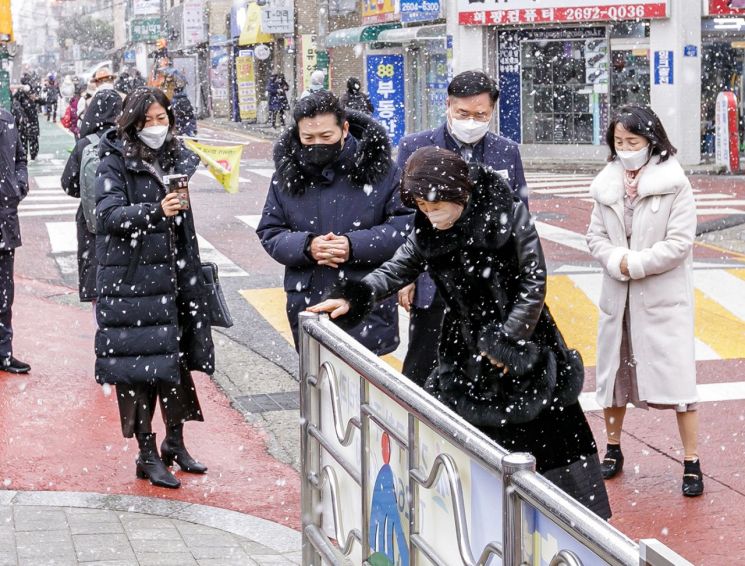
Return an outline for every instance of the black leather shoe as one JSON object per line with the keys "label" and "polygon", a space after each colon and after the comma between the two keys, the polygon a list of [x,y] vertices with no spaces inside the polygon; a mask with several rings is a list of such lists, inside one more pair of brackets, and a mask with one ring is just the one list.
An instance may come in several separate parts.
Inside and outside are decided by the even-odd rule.
{"label": "black leather shoe", "polygon": [[171,427],[168,427],[166,437],[161,445],[161,459],[166,466],[170,466],[175,461],[179,466],[182,471],[197,474],[205,474],[208,468],[193,458],[186,449],[183,438],[183,424]]}
{"label": "black leather shoe", "polygon": [[12,356],[6,358],[0,359],[0,371],[4,371],[9,373],[18,374],[23,374],[27,373],[31,370],[31,366],[28,364],[19,360]]}
{"label": "black leather shoe", "polygon": [[703,475],[700,466],[700,462],[698,459],[693,461],[684,461],[684,471],[682,487],[683,496],[694,497],[702,495],[704,491]]}
{"label": "black leather shoe", "polygon": [[612,478],[622,471],[624,462],[624,457],[620,448],[620,445],[608,445],[607,451],[601,464],[601,472],[604,479],[610,479]]}
{"label": "black leather shoe", "polygon": [[136,476],[140,479],[149,479],[152,484],[156,486],[174,489],[179,488],[181,484],[179,480],[170,472],[161,459],[157,452],[155,438],[155,434],[138,434],[137,436],[140,452],[136,461]]}

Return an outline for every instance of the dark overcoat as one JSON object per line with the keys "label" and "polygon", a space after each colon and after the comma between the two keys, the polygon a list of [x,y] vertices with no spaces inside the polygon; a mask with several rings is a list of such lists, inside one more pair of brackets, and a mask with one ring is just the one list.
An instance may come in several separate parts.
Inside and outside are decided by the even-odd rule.
{"label": "dark overcoat", "polygon": [[[61,179],[61,186],[68,195],[80,199],[80,169],[84,149],[92,142],[86,137],[94,133],[100,137],[107,131],[116,126],[116,121],[122,109],[122,99],[115,91],[105,90],[95,95],[88,107],[85,117],[80,126],[80,138],[77,142],[65,166]],[[77,253],[79,284],[79,297],[81,301],[90,302],[96,298],[96,274],[97,268],[95,235],[88,230],[81,204],[76,213]]]}
{"label": "dark overcoat", "polygon": [[[474,145],[472,160],[482,164],[498,172],[503,177],[514,194],[519,196],[527,206],[528,202],[527,191],[527,185],[518,144],[508,139],[491,132],[487,132],[483,139]],[[420,147],[434,146],[460,153],[458,144],[450,134],[446,123],[437,128],[404,136],[400,143],[397,159],[398,166],[403,170],[407,159]],[[421,308],[427,308],[432,304],[435,293],[435,285],[426,273],[418,279],[414,299],[414,306]]]}
{"label": "dark overcoat", "polygon": [[16,128],[14,115],[4,109],[0,109],[0,154],[0,249],[7,250],[14,249],[21,246],[21,234],[18,213],[18,206],[29,191],[26,150],[20,142],[18,129]]}
{"label": "dark overcoat", "polygon": [[[537,469],[602,516],[610,515],[593,437],[578,401],[584,379],[583,363],[577,351],[568,348],[545,303],[546,267],[537,233],[527,209],[496,172],[481,167],[476,173],[476,187],[463,214],[451,230],[435,230],[423,214],[417,211],[414,231],[392,259],[358,282],[346,282],[337,293],[351,300],[350,325],[377,301],[391,295],[427,269],[447,305],[439,354],[439,367],[433,371],[425,386],[434,396],[510,451],[530,451],[537,459]],[[481,352],[505,363],[510,370],[505,376]]]}
{"label": "dark overcoat", "polygon": [[[130,384],[179,383],[181,364],[189,370],[198,370],[211,374],[214,370],[214,352],[194,223],[191,211],[182,211],[174,217],[165,218],[160,203],[167,193],[157,171],[143,159],[125,156],[121,141],[117,139],[114,131],[109,131],[100,144],[101,161],[96,182],[97,222],[96,248],[98,261],[96,314],[98,326],[95,342],[96,359],[96,378],[99,383]],[[194,174],[199,158],[179,144],[179,157],[170,173]]]}
{"label": "dark overcoat", "polygon": [[[413,212],[401,204],[399,192],[399,171],[390,158],[390,145],[385,130],[376,122],[364,114],[353,112],[348,115],[350,130],[339,159],[316,174],[308,171],[299,160],[300,143],[296,126],[286,131],[275,145],[274,156],[277,171],[272,179],[257,233],[266,251],[277,261],[285,266],[284,286],[287,296],[287,312],[297,346],[297,316],[308,306],[316,303],[341,279],[360,278],[387,260],[404,241],[412,225]],[[377,355],[394,351],[399,343],[397,306],[394,298],[375,306],[365,319],[348,331]],[[351,258],[339,269],[318,265],[307,252],[311,239],[330,232],[346,236],[350,242]]]}

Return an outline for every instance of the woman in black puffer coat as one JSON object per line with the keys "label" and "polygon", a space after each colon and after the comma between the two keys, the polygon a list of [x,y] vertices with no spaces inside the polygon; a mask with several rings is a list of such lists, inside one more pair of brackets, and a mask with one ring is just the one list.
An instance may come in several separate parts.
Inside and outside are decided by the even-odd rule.
{"label": "woman in black puffer coat", "polygon": [[479,166],[469,173],[468,165],[455,153],[435,146],[418,149],[408,160],[401,188],[402,202],[417,209],[412,233],[393,258],[355,284],[348,282],[337,290],[336,297],[309,309],[315,312],[331,312],[332,319],[350,313],[339,322],[352,325],[379,300],[395,293],[427,269],[448,305],[439,350],[439,363],[424,388],[507,450],[531,452],[537,460],[537,471],[601,516],[608,519],[611,514],[593,436],[578,401],[585,375],[579,353],[568,348],[545,303],[546,267],[537,231],[527,210],[497,173]]}
{"label": "woman in black puffer coat", "polygon": [[[108,132],[100,143],[101,160],[96,184],[97,226],[96,246],[98,263],[97,290],[96,378],[99,383],[115,385],[124,437],[136,435],[140,450],[136,463],[138,478],[149,478],[154,485],[176,488],[181,484],[166,467],[175,460],[184,472],[204,473],[207,469],[188,454],[183,441],[183,422],[203,419],[190,371],[196,370],[211,374],[214,370],[214,351],[193,218],[190,210],[181,210],[177,193],[167,193],[162,179],[165,174],[181,173],[192,177],[199,160],[173,136],[174,118],[165,95],[158,89],[141,87],[127,96],[117,130]],[[159,399],[167,433],[159,456],[151,426],[156,400]]]}

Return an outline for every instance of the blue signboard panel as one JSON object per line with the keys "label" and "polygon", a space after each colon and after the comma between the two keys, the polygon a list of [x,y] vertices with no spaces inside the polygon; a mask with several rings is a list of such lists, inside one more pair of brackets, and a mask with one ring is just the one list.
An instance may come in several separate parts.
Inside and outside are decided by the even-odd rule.
{"label": "blue signboard panel", "polygon": [[654,51],[654,84],[661,85],[670,85],[674,84],[673,57],[673,51]]}
{"label": "blue signboard panel", "polygon": [[435,20],[441,17],[441,5],[440,0],[400,0],[400,9],[401,21],[405,23],[429,21]]}
{"label": "blue signboard panel", "polygon": [[521,124],[520,59],[520,39],[516,31],[508,31],[499,33],[499,85],[500,89],[499,106],[499,127],[501,135],[517,143],[521,143]]}
{"label": "blue signboard panel", "polygon": [[386,129],[393,145],[397,146],[405,131],[404,64],[403,55],[367,55],[367,83],[371,100],[375,109],[374,117]]}

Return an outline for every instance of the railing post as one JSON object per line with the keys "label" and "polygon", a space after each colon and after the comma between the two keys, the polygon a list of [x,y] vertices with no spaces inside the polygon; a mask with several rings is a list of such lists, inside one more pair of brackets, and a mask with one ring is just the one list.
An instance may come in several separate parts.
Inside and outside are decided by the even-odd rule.
{"label": "railing post", "polygon": [[318,393],[313,385],[309,383],[308,378],[318,379],[320,368],[320,344],[304,331],[303,324],[304,320],[318,320],[319,316],[312,313],[300,313],[299,318],[300,365],[299,370],[300,385],[301,437],[301,478],[302,548],[303,564],[311,566],[320,564],[319,556],[310,542],[306,533],[306,526],[311,525],[321,526],[320,495],[312,486],[308,477],[312,473],[320,476],[320,448],[311,438],[308,433],[308,424],[314,424],[320,427],[320,419],[318,403]]}
{"label": "railing post", "polygon": [[639,562],[640,566],[693,566],[693,564],[656,539],[643,539],[639,541]]}
{"label": "railing post", "polygon": [[511,476],[517,472],[524,470],[535,471],[536,460],[530,453],[518,453],[506,454],[502,460],[503,476],[503,566],[520,566],[523,562],[522,533],[522,501],[514,492],[511,486]]}

